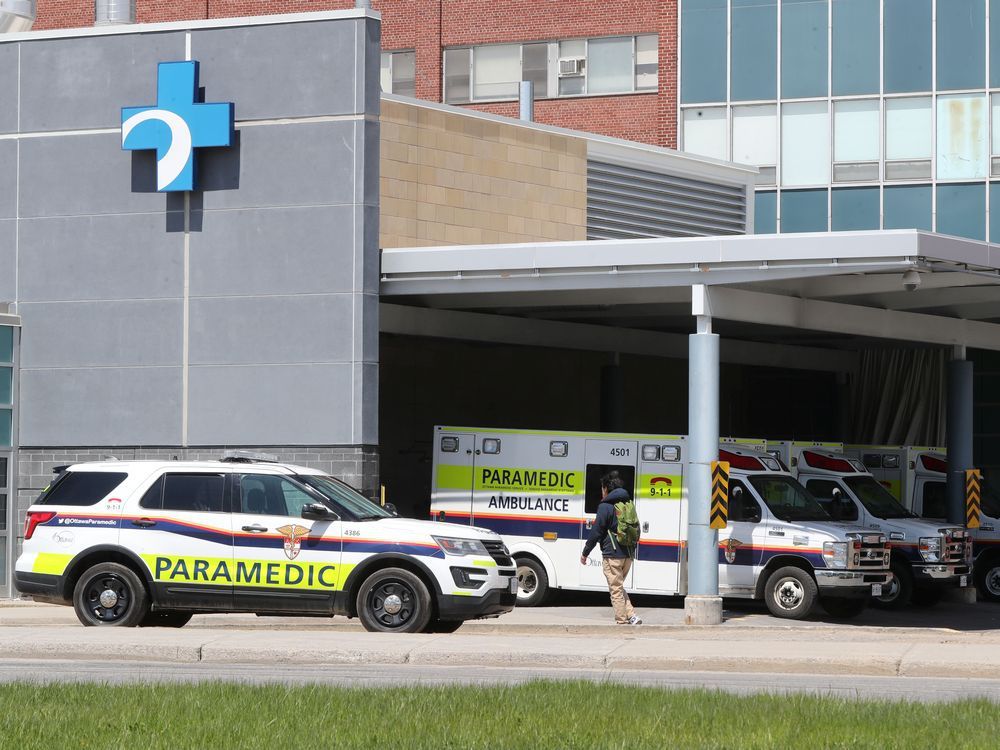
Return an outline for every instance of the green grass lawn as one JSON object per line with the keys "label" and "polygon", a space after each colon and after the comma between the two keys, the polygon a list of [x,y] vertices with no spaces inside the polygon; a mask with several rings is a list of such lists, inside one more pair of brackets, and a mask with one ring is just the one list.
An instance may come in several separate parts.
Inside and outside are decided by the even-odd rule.
{"label": "green grass lawn", "polygon": [[739,697],[717,692],[636,688],[614,683],[568,682],[536,682],[512,687],[414,687],[383,689],[346,689],[322,687],[256,687],[231,684],[104,686],[89,684],[14,684],[0,686],[0,747],[24,749],[104,748],[184,750],[234,748],[297,750],[301,748],[431,748],[438,750],[449,748],[724,748],[731,750],[754,748],[899,748],[996,748],[1000,734],[1000,706],[986,701],[939,704],[886,703],[794,696]]}

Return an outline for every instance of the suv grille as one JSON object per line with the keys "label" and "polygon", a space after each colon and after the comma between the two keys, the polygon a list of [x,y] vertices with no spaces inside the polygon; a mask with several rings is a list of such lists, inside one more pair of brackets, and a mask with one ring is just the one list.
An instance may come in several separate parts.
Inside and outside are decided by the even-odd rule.
{"label": "suv grille", "polygon": [[501,541],[484,541],[483,543],[492,558],[501,566],[512,566],[513,562],[509,555],[503,542]]}

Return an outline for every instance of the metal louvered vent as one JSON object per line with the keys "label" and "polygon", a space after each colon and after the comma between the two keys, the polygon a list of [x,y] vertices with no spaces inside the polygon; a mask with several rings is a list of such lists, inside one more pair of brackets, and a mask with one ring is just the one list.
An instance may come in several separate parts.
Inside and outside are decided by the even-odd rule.
{"label": "metal louvered vent", "polygon": [[746,234],[747,206],[745,188],[659,173],[600,161],[588,160],[587,199],[587,240],[726,235]]}

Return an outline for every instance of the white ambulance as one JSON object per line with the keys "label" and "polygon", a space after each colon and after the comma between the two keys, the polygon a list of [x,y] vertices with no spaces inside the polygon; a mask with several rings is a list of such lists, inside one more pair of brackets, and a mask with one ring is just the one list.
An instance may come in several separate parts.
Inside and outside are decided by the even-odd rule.
{"label": "white ambulance", "polygon": [[516,601],[515,566],[500,537],[490,530],[398,518],[336,479],[313,469],[279,463],[269,456],[235,451],[221,461],[178,462],[134,461],[85,463],[67,467],[27,511],[23,550],[15,565],[15,587],[38,600],[72,605],[83,625],[141,625],[184,626],[194,613],[241,612],[358,617],[366,630],[389,632],[452,632],[466,620],[510,612]]}
{"label": "white ambulance", "polygon": [[879,531],[887,536],[892,550],[891,566],[894,581],[875,602],[893,608],[902,607],[911,602],[928,605],[938,601],[946,588],[968,586],[972,551],[972,539],[962,527],[922,519],[907,509],[870,473],[859,459],[848,456],[830,444],[807,444],[788,441],[768,441],[769,452],[788,463],[800,482],[824,504],[834,518]]}
{"label": "white ambulance", "polygon": [[[600,477],[615,469],[636,501],[642,537],[625,587],[635,593],[684,595],[687,582],[686,437],[448,427],[435,427],[431,511],[434,519],[491,528],[502,535],[516,560],[520,585],[517,603],[530,606],[542,603],[551,589],[607,591],[599,553],[595,551],[583,567],[579,557],[600,503]],[[774,615],[789,618],[805,618],[817,600],[834,617],[858,615],[872,594],[889,584],[888,549],[884,535],[835,522],[772,456],[727,441],[719,456],[731,463],[730,524],[719,533],[718,553],[720,589],[724,596],[763,599]]]}
{"label": "white ambulance", "polygon": [[[849,446],[848,450],[861,459],[874,475],[880,467],[891,491],[898,488],[902,503],[916,514],[924,518],[941,519],[947,516],[946,503],[947,459],[945,448],[885,446]],[[1000,601],[1000,495],[991,483],[983,481],[980,527],[967,530],[973,539],[973,577],[980,596],[989,601]]]}

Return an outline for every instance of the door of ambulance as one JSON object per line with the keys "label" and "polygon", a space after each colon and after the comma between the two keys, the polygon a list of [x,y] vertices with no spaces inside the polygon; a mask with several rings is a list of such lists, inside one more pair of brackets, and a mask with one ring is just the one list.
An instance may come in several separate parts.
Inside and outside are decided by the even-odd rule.
{"label": "door of ambulance", "polygon": [[335,594],[341,587],[347,575],[341,568],[343,522],[338,519],[309,520],[302,517],[302,507],[318,501],[288,477],[254,466],[251,470],[233,475],[234,583],[235,608],[239,610],[324,613],[332,613]]}
{"label": "door of ambulance", "polygon": [[749,487],[742,480],[731,477],[729,488],[729,517],[726,528],[719,530],[718,539],[719,587],[731,594],[752,594],[756,578],[755,571],[762,563],[763,549],[767,544],[767,532],[761,506]]}
{"label": "door of ambulance", "polygon": [[[581,552],[592,528],[601,499],[601,477],[613,470],[617,470],[630,497],[635,497],[638,442],[626,440],[607,440],[587,439],[585,447],[585,460],[586,464],[584,514],[580,529]],[[607,582],[603,572],[601,549],[596,548],[589,555],[587,566],[580,566],[580,586],[586,588],[607,588]],[[628,588],[632,587],[633,571],[630,572],[624,584]]]}
{"label": "door of ambulance", "polygon": [[432,520],[436,520],[462,524],[472,523],[475,461],[476,456],[475,435],[467,433],[445,432],[439,429],[436,433],[435,455],[437,459],[433,486],[432,509]]}
{"label": "door of ambulance", "polygon": [[652,444],[643,442],[640,447],[639,479],[637,485],[637,511],[640,521],[641,539],[634,566],[633,585],[637,590],[648,590],[668,594],[679,593],[680,575],[679,562],[683,489],[683,450],[679,443],[670,444],[660,443]]}

